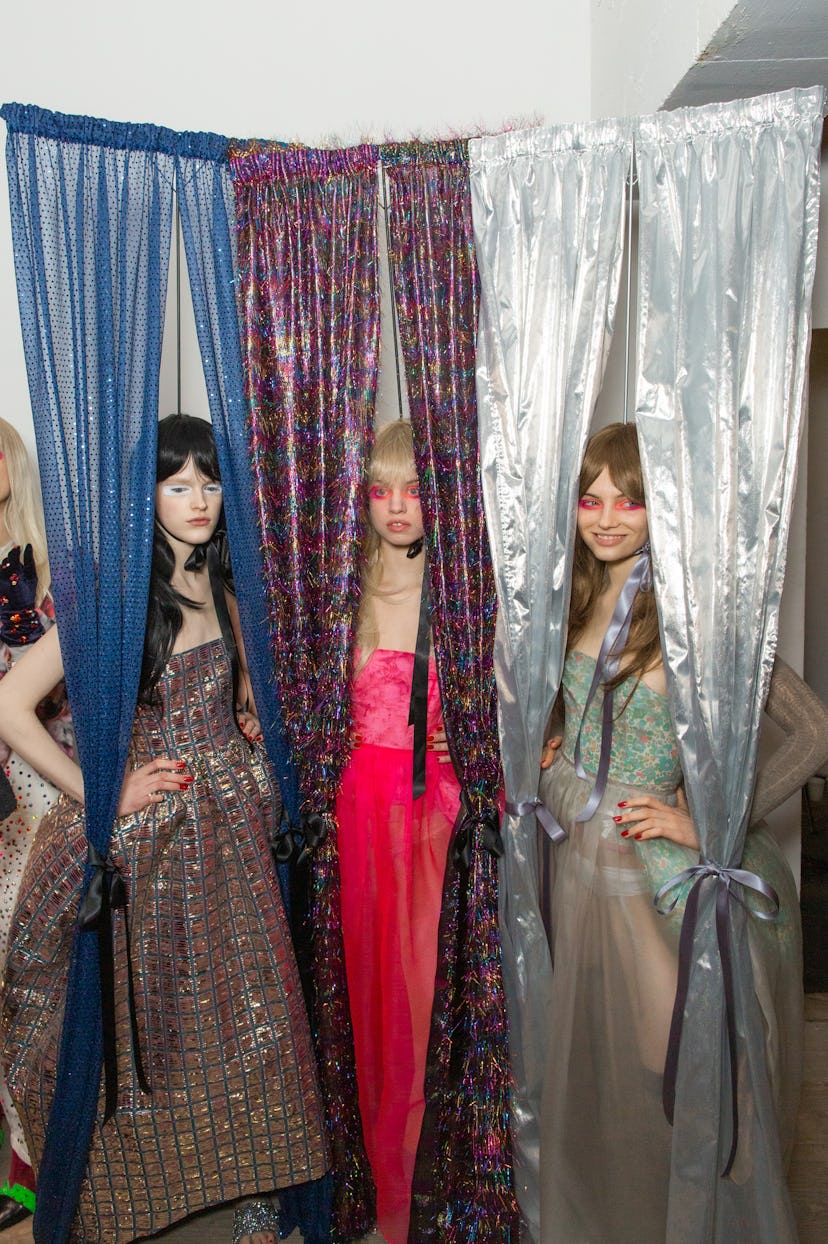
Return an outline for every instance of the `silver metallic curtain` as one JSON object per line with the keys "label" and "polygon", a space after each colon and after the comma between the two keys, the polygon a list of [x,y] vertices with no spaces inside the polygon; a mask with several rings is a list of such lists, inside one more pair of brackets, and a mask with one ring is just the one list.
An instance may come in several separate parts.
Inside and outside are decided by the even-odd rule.
{"label": "silver metallic curtain", "polygon": [[[690,806],[708,865],[699,888],[698,922],[685,955],[690,981],[678,1064],[668,1242],[749,1240],[777,1244],[797,1239],[782,1173],[746,932],[751,916],[733,895],[752,903],[751,892],[734,887],[730,869],[740,863],[753,789],[758,729],[773,660],[804,399],[817,228],[819,147],[825,96],[816,88],[643,118],[637,126],[637,160],[640,190],[638,375],[636,404],[671,706]],[[733,1134],[727,1011],[733,1018],[739,1106],[739,1178],[722,1178]],[[731,958],[734,997],[727,1007],[727,957]]]}
{"label": "silver metallic curtain", "polygon": [[[631,131],[627,122],[600,122],[505,134],[470,142],[470,169],[475,239],[481,283],[477,378],[484,494],[500,608],[495,652],[506,801],[524,805],[536,797],[544,727],[559,686],[563,661],[578,472],[588,426],[600,387],[614,320],[623,246],[625,178],[630,163]],[[501,931],[514,1074],[513,1123],[516,1191],[533,1235],[538,1225],[538,1116],[550,978],[549,950],[538,906],[537,825],[533,814],[505,816],[500,881]]]}

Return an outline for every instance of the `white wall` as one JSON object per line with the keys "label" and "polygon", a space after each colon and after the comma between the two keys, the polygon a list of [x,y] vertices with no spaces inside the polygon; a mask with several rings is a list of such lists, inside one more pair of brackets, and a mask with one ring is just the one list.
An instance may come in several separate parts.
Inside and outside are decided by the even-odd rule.
{"label": "white wall", "polygon": [[[175,128],[324,143],[490,131],[509,123],[546,123],[656,110],[698,55],[733,6],[732,0],[516,0],[508,6],[494,0],[422,0],[414,7],[369,0],[301,6],[262,0],[236,7],[213,0],[146,0],[126,11],[106,0],[41,0],[40,4],[5,6],[0,47],[0,95],[3,99],[126,121],[149,121]],[[0,368],[3,379],[2,413],[34,446],[14,283],[5,175],[0,174]],[[789,561],[794,590],[786,595],[785,655],[796,665],[801,654],[804,543],[801,499]],[[185,275],[182,406],[193,413],[207,413]],[[160,406],[164,413],[175,406],[174,342],[168,321]],[[624,405],[616,364],[604,399],[606,412]],[[396,398],[393,371],[386,365],[380,393],[388,414]]]}
{"label": "white wall", "polygon": [[595,117],[651,113],[661,107],[668,95],[707,46],[713,34],[734,7],[736,0],[591,0],[592,19],[591,26],[592,112]]}
{"label": "white wall", "polygon": [[[42,0],[38,4],[4,6],[0,48],[0,93],[3,99],[126,121],[148,121],[180,129],[207,129],[230,135],[298,140],[308,143],[440,135],[497,129],[512,120],[552,122],[590,116],[589,0],[516,0],[506,8],[493,0],[421,0],[415,5],[395,5],[386,0],[356,0],[303,5],[266,0],[233,5],[212,0],[147,0],[130,7],[93,0]],[[4,393],[0,411],[33,443],[13,273],[5,174],[0,174],[0,353]],[[185,337],[183,409],[198,412],[202,390],[191,327]],[[173,409],[176,387],[166,361],[161,410]]]}

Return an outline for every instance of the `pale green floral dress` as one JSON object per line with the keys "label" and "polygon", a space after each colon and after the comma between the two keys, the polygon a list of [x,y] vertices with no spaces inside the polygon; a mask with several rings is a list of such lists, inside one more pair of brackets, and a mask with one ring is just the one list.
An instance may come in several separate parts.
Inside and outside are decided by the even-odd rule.
{"label": "pale green floral dress", "polygon": [[[662,1073],[676,984],[677,946],[689,882],[669,918],[655,911],[652,897],[666,881],[698,861],[698,853],[663,838],[636,842],[613,821],[620,800],[645,792],[673,805],[682,776],[667,700],[642,683],[630,679],[618,686],[609,777],[602,801],[589,821],[580,825],[574,818],[587,801],[600,752],[602,696],[595,696],[581,734],[581,759],[590,781],[579,780],[573,766],[573,748],[595,664],[588,655],[573,650],[567,657],[563,683],[566,723],[561,755],[541,779],[540,796],[570,836],[556,847],[545,838],[541,846],[541,893],[553,959],[553,990],[541,1126],[540,1160],[542,1244],[664,1244],[671,1135],[661,1104]],[[742,864],[767,880],[780,896],[781,913],[775,922],[746,920],[757,996],[766,1025],[768,1064],[776,1100],[783,1150],[791,1143],[796,1112],[801,1059],[801,950],[798,901],[792,876],[774,840],[758,826],[749,832]],[[751,1157],[741,1145],[733,1177],[746,1178]]]}

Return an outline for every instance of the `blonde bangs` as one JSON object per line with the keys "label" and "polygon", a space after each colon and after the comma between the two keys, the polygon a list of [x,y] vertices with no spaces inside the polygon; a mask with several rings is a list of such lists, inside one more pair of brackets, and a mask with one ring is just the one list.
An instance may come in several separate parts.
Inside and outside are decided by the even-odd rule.
{"label": "blonde bangs", "polygon": [[408,421],[398,420],[385,425],[377,432],[369,464],[369,482],[374,483],[379,481],[391,484],[406,482],[416,477],[416,470],[412,427]]}

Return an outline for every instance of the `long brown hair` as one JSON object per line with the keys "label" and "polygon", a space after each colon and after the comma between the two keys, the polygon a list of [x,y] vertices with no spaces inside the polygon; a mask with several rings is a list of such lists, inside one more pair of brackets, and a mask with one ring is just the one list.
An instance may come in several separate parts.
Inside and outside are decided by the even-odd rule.
{"label": "long brown hair", "polygon": [[[417,476],[414,453],[413,432],[410,421],[396,420],[385,425],[377,432],[369,462],[367,487],[379,482],[390,485],[401,484],[411,480]],[[378,645],[379,633],[373,602],[379,593],[380,563],[380,538],[370,521],[366,520],[362,551],[363,563],[360,604],[357,627],[357,641],[360,651],[358,668],[362,668]]]}
{"label": "long brown hair", "polygon": [[[640,504],[646,504],[644,492],[637,433],[634,424],[615,423],[607,426],[593,436],[588,443],[579,478],[579,499],[588,491],[602,471],[606,469],[614,485],[623,495]],[[656,605],[653,590],[640,590],[636,597],[629,637],[621,656],[619,674],[606,685],[614,688],[631,676],[637,680],[660,663],[662,658]],[[586,546],[580,535],[576,531],[567,648],[572,648],[586,627],[600,595],[607,583],[607,568]]]}

